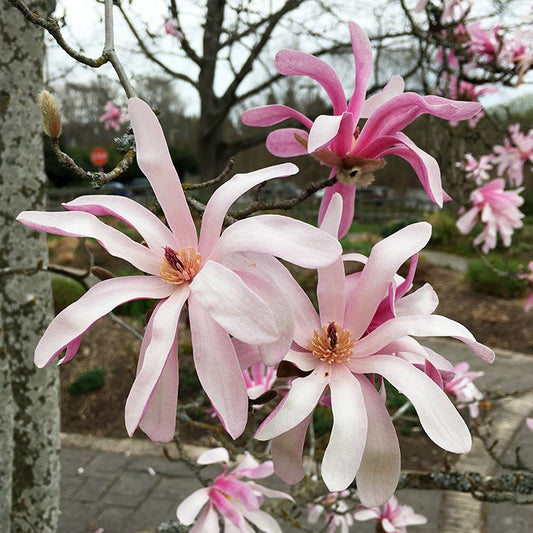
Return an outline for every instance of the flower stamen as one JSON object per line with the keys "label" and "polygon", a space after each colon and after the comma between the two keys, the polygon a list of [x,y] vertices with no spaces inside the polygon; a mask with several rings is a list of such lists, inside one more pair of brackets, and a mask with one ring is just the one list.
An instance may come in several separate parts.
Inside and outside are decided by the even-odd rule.
{"label": "flower stamen", "polygon": [[329,364],[338,363],[346,363],[351,357],[355,340],[353,339],[350,331],[335,324],[335,322],[332,322],[327,325],[322,326],[321,331],[315,329],[310,349],[315,357],[318,357],[321,361]]}
{"label": "flower stamen", "polygon": [[201,257],[199,253],[193,248],[189,246],[178,251],[166,246],[165,248],[164,257],[161,262],[159,275],[166,282],[174,284],[180,284],[191,281],[200,269]]}

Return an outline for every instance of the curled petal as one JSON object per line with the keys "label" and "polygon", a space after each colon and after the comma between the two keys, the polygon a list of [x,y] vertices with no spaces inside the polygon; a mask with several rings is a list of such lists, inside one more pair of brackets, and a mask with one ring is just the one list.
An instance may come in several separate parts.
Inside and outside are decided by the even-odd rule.
{"label": "curled petal", "polygon": [[393,75],[382,91],[373,95],[366,100],[365,101],[362,107],[360,118],[367,118],[373,114],[379,106],[388,101],[392,98],[403,93],[405,88],[405,83],[402,77],[398,75]]}
{"label": "curled petal", "polygon": [[229,464],[230,460],[228,452],[224,447],[219,447],[208,450],[200,455],[197,460],[197,463],[201,465],[206,465],[220,463],[224,463]]}
{"label": "curled petal", "polygon": [[326,211],[332,198],[335,193],[339,193],[341,195],[343,202],[342,216],[338,231],[338,238],[344,237],[348,232],[353,221],[354,213],[354,203],[356,187],[344,185],[343,183],[338,182],[333,185],[325,188],[324,193],[319,210],[318,222],[321,224]]}
{"label": "curled petal", "polygon": [[191,525],[195,520],[198,514],[203,507],[209,500],[209,495],[210,489],[206,488],[201,488],[196,491],[183,500],[177,509],[177,517],[180,522],[185,525]]}
{"label": "curled petal", "polygon": [[365,96],[368,83],[372,70],[372,51],[370,42],[366,34],[358,25],[353,22],[349,22],[349,27],[355,64],[355,87],[352,96],[348,105],[348,110],[355,116],[357,121],[360,116]]}
{"label": "curled petal", "polygon": [[266,143],[267,150],[274,155],[280,157],[293,157],[307,154],[307,148],[308,132],[297,128],[283,128],[272,132],[267,136]]}
{"label": "curled petal", "polygon": [[241,117],[241,121],[245,124],[251,126],[272,126],[284,120],[291,118],[295,119],[304,125],[308,130],[313,124],[313,122],[303,114],[287,106],[278,104],[268,105],[253,108],[245,111]]}

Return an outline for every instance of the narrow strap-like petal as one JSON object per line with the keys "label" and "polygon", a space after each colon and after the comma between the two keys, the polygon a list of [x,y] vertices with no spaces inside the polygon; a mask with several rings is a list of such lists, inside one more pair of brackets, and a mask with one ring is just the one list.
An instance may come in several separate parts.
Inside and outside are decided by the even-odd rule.
{"label": "narrow strap-like petal", "polygon": [[372,50],[370,42],[365,32],[354,22],[349,22],[349,26],[355,65],[355,84],[354,91],[348,105],[348,110],[353,114],[357,121],[361,113],[362,106],[365,99],[366,91],[372,70]]}
{"label": "narrow strap-like petal", "polygon": [[334,70],[325,61],[306,53],[293,50],[283,50],[277,53],[275,60],[275,66],[279,73],[286,75],[294,75],[307,76],[316,81],[324,88],[332,103],[334,115],[340,114],[346,110],[346,97],[341,83]]}
{"label": "narrow strap-like petal", "polygon": [[[339,193],[341,196],[343,201],[342,216],[338,231],[338,238],[344,237],[348,232],[353,222],[354,214],[354,204],[356,189],[354,186],[348,186],[338,182],[333,185],[325,188],[324,193],[319,209],[318,223],[321,224],[326,211],[332,198],[335,193]],[[335,169],[331,174],[335,176]]]}
{"label": "narrow strap-like petal", "polygon": [[360,377],[359,381],[363,391],[365,406],[369,421],[365,448],[361,464],[356,476],[358,495],[363,505],[370,507],[383,505],[395,492],[400,477],[400,449],[397,434],[388,412],[380,395],[369,381],[364,377]]}
{"label": "narrow strap-like petal", "polygon": [[445,393],[424,373],[398,357],[382,355],[376,355],[360,359],[352,359],[349,364],[350,369],[354,372],[362,374],[373,373],[381,375],[409,399],[416,410],[422,426],[429,437],[439,446],[454,453],[467,453],[471,447],[471,438],[469,430],[461,416]]}
{"label": "narrow strap-like petal", "polygon": [[161,126],[155,115],[147,104],[138,98],[131,98],[128,103],[130,117],[135,137],[137,152],[137,160],[139,167],[148,179],[154,191],[176,240],[176,246],[180,248],[190,246],[197,248],[197,237],[196,230],[178,175],[172,162]]}
{"label": "narrow strap-like petal", "polygon": [[284,163],[265,168],[245,174],[238,174],[234,176],[215,191],[208,202],[202,218],[202,224],[199,244],[200,254],[206,258],[208,257],[220,236],[225,215],[233,203],[243,194],[255,186],[266,181],[284,176],[289,176],[298,172],[298,167],[291,163]]}
{"label": "narrow strap-like petal", "polygon": [[177,508],[177,517],[180,522],[185,525],[191,525],[195,520],[198,514],[203,507],[209,500],[209,488],[201,488],[196,491],[184,499]]}
{"label": "narrow strap-like petal", "polygon": [[291,118],[295,119],[307,128],[310,129],[313,123],[314,122],[301,113],[288,106],[276,104],[257,107],[247,110],[241,115],[241,121],[245,124],[251,126],[272,126],[284,120]]}
{"label": "narrow strap-like petal", "polygon": [[[328,368],[331,373],[330,384],[331,398],[333,417],[333,425],[329,441],[322,460],[321,472],[324,482],[330,491],[340,491],[345,489],[352,483],[359,468],[365,447],[368,422],[364,400],[360,383],[344,365],[340,364],[329,365],[323,364],[320,369]],[[370,423],[375,423],[373,419]]]}
{"label": "narrow strap-like petal", "polygon": [[37,230],[59,235],[79,237],[90,237],[96,239],[111,255],[124,259],[140,270],[149,274],[158,275],[162,256],[140,244],[119,231],[101,221],[95,216],[89,213],[72,211],[56,212],[24,211],[18,215],[17,220],[27,226]]}
{"label": "narrow strap-like petal", "polygon": [[297,128],[282,128],[272,132],[267,136],[266,143],[267,150],[272,154],[279,157],[293,157],[307,154],[307,148],[308,132]]}
{"label": "narrow strap-like petal", "polygon": [[355,338],[359,338],[366,330],[372,319],[379,304],[386,295],[390,284],[399,267],[410,257],[421,250],[428,243],[431,233],[431,226],[425,222],[420,222],[404,228],[375,245],[357,283],[357,291],[347,303],[347,307],[344,324],[352,333]]}
{"label": "narrow strap-like petal", "polygon": [[382,91],[374,94],[367,99],[365,101],[362,107],[360,118],[367,118],[373,114],[379,106],[388,101],[392,98],[403,93],[405,88],[405,83],[402,77],[398,75],[393,75]]}
{"label": "narrow strap-like petal", "polygon": [[35,353],[35,363],[38,367],[42,367],[49,363],[71,342],[82,334],[97,320],[122,303],[137,299],[159,299],[168,297],[174,289],[159,278],[146,276],[127,276],[103,281],[94,286],[78,300],[59,313],[50,324],[38,343]]}
{"label": "narrow strap-like petal", "polygon": [[276,215],[259,215],[247,219],[241,220],[233,224],[225,230],[212,254],[216,258],[221,259],[227,255],[237,252],[255,252],[269,254],[305,268],[319,268],[333,263],[340,255],[342,250],[338,240],[317,228],[298,220],[286,216]]}
{"label": "narrow strap-like petal", "polygon": [[168,228],[161,222],[157,216],[140,204],[134,201],[129,198],[115,195],[87,195],[77,198],[70,202],[63,204],[66,209],[74,211],[84,211],[92,214],[96,216],[109,215],[115,216],[133,228],[142,236],[148,247],[159,252],[166,246],[172,246],[175,244],[173,235]]}
{"label": "narrow strap-like petal", "polygon": [[191,294],[188,305],[195,366],[198,377],[202,386],[220,417],[227,431],[234,439],[241,435],[246,425],[248,412],[248,397],[239,363],[229,335],[211,317],[194,294]]}
{"label": "narrow strap-like petal", "polygon": [[[127,432],[131,436],[143,418],[165,367],[169,374],[163,378],[162,386],[168,385],[168,380],[172,377],[177,378],[177,365],[172,362],[166,367],[167,362],[173,350],[177,361],[177,345],[176,341],[179,317],[183,306],[189,294],[188,287],[182,286],[172,292],[171,296],[159,304],[152,314],[150,321],[150,337],[142,348],[143,357],[138,366],[137,374],[127,399],[125,410],[125,419]],[[146,427],[152,430],[154,434],[172,438],[175,421],[170,421],[171,426],[156,428],[147,421]],[[167,392],[174,394],[174,387],[166,388]],[[169,418],[165,417],[159,420],[168,424]],[[155,400],[164,400],[158,394]],[[164,401],[174,401],[174,397]]]}

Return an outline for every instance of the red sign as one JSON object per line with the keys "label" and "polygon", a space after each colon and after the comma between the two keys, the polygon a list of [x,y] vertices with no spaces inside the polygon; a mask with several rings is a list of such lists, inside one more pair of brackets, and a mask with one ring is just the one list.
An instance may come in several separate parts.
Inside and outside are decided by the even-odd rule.
{"label": "red sign", "polygon": [[109,158],[108,152],[102,148],[94,148],[90,154],[91,161],[95,166],[100,168],[104,166],[108,162]]}

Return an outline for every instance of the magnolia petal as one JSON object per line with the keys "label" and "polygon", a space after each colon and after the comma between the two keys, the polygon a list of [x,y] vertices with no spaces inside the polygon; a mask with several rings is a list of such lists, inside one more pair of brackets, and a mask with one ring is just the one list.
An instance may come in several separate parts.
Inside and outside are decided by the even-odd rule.
{"label": "magnolia petal", "polygon": [[[308,133],[307,131],[295,128],[284,128],[273,131],[267,136],[266,143],[267,150],[272,154],[279,157],[293,157],[307,154],[307,145]],[[299,143],[298,138],[303,141]]]}
{"label": "magnolia petal", "polygon": [[367,118],[373,114],[379,106],[396,96],[403,93],[405,89],[405,83],[402,77],[398,75],[393,75],[382,91],[378,92],[371,96],[363,103],[360,118]]}
{"label": "magnolia petal", "polygon": [[274,471],[279,478],[288,484],[295,484],[302,480],[305,474],[302,461],[303,449],[306,435],[310,420],[312,415],[309,415],[293,428],[271,440],[271,453],[274,464]]}
{"label": "magnolia petal", "polygon": [[229,335],[215,322],[193,292],[189,299],[189,311],[194,360],[197,374],[201,384],[231,437],[236,438],[243,432],[246,425],[248,410],[248,396],[239,363]]}
{"label": "magnolia petal", "polygon": [[174,244],[174,238],[172,233],[161,221],[157,216],[143,206],[129,198],[115,195],[86,195],[62,205],[67,209],[74,211],[82,211],[90,213],[96,216],[111,215],[123,221],[133,228],[142,236],[148,247],[159,252],[166,246]]}
{"label": "magnolia petal", "polygon": [[312,153],[327,145],[337,134],[343,118],[345,114],[337,115],[332,116],[328,115],[321,115],[316,118],[309,132],[308,145],[307,147],[308,153]]}
{"label": "magnolia petal", "polygon": [[474,227],[478,217],[480,211],[478,207],[474,206],[463,214],[456,222],[456,226],[462,234],[468,234]]}
{"label": "magnolia petal", "polygon": [[191,525],[195,520],[198,514],[203,507],[210,499],[209,495],[210,489],[208,488],[200,488],[182,501],[177,509],[177,517],[180,522],[185,525]]}
{"label": "magnolia petal", "polygon": [[337,239],[318,229],[306,223],[282,215],[260,215],[238,221],[226,229],[217,244],[212,256],[222,258],[230,254],[238,252],[255,252],[273,255],[296,265],[308,268],[320,268],[331,264],[340,256],[342,249]]}
{"label": "magnolia petal", "polygon": [[[312,332],[320,327],[320,321],[314,307],[306,293],[296,281],[292,275],[282,263],[273,257],[265,254],[249,253],[227,255],[224,260],[224,265],[231,269],[251,273],[270,280],[285,297],[286,302],[290,305],[295,324],[294,341],[301,346],[307,346],[312,336]],[[252,362],[245,366],[251,366]]]}
{"label": "magnolia petal", "polygon": [[390,284],[399,267],[410,257],[421,250],[428,243],[431,233],[431,225],[426,222],[420,222],[406,227],[376,244],[373,249],[357,283],[357,291],[349,301],[348,299],[344,325],[351,331],[353,336],[357,339],[365,332],[373,317],[378,306],[387,293]]}
{"label": "magnolia petal", "polygon": [[439,302],[438,297],[432,286],[427,283],[422,286],[422,287],[411,293],[403,297],[395,302],[395,316],[420,315],[429,315],[433,313],[437,307]]}
{"label": "magnolia petal", "polygon": [[137,153],[137,160],[139,167],[148,179],[161,206],[168,224],[174,235],[177,249],[188,246],[197,247],[197,237],[196,230],[178,175],[172,162],[162,128],[157,118],[148,105],[138,98],[130,98],[128,102],[129,114],[135,137]]}
{"label": "magnolia petal", "polygon": [[235,273],[221,264],[208,260],[190,285],[190,290],[205,311],[226,331],[241,341],[251,344],[259,344],[276,342],[279,338],[279,334],[275,319],[269,305]]}
{"label": "magnolia petal", "polygon": [[[184,286],[178,289],[170,296],[159,304],[152,314],[150,321],[150,333],[149,342],[141,346],[142,358],[137,370],[137,374],[127,399],[125,409],[125,420],[127,432],[131,436],[143,418],[151,401],[155,390],[165,368],[173,350],[176,362],[170,362],[167,368],[169,374],[163,378],[164,380],[165,391],[176,395],[172,398],[164,399],[160,394],[156,396],[155,400],[167,402],[177,402],[177,388],[168,386],[168,380],[173,376],[177,379],[177,333],[179,317],[183,306],[189,294],[188,288]],[[164,414],[159,421],[171,424],[171,427],[154,428],[149,417],[146,426],[157,434],[167,435],[169,441],[174,435],[175,419],[169,420]],[[154,416],[159,409],[163,410],[164,406],[155,406],[150,416]]]}
{"label": "magnolia petal", "polygon": [[439,315],[424,315],[420,316],[404,316],[391,319],[381,325],[354,345],[353,357],[365,357],[377,353],[385,346],[394,341],[408,335],[417,337],[444,336],[451,336],[465,343],[480,357],[489,363],[493,361],[495,357],[493,350],[476,341],[471,332],[465,327],[459,323]]}
{"label": "magnolia petal", "polygon": [[397,434],[381,396],[365,377],[360,377],[359,381],[363,391],[365,406],[369,421],[365,448],[361,464],[356,476],[358,493],[360,500],[366,507],[381,506],[394,494],[399,480],[401,467],[400,449]]}
{"label": "magnolia petal", "polygon": [[206,451],[201,454],[197,459],[197,463],[201,465],[206,465],[218,463],[224,463],[229,464],[230,460],[228,451],[222,447],[218,447]]}
{"label": "magnolia petal", "polygon": [[[329,266],[318,270],[318,279],[317,290],[318,304],[320,312],[320,319],[322,324],[333,322],[343,326],[345,305],[344,296],[344,282],[345,276],[343,260],[340,258]],[[322,230],[335,237],[337,236],[340,221],[342,206],[342,198],[339,193],[335,193],[330,203],[320,226]]]}
{"label": "magnolia petal", "polygon": [[281,528],[273,517],[265,512],[260,510],[249,512],[251,511],[244,511],[243,513],[246,519],[249,521],[261,531],[265,533],[282,533]]}
{"label": "magnolia petal", "polygon": [[334,70],[325,61],[306,53],[293,50],[282,50],[276,54],[275,63],[276,70],[284,75],[294,75],[307,76],[316,81],[324,88],[332,103],[334,115],[340,114],[346,110],[346,97],[341,83]]}
{"label": "magnolia petal", "polygon": [[134,241],[124,234],[101,221],[91,213],[69,211],[63,212],[54,212],[24,211],[18,215],[17,220],[27,226],[37,230],[59,235],[78,237],[88,237],[96,239],[111,255],[124,259],[140,270],[149,274],[158,275],[162,256]]}
{"label": "magnolia petal", "polygon": [[350,34],[355,65],[355,84],[354,91],[348,105],[348,109],[358,121],[366,94],[367,87],[372,71],[372,50],[370,42],[365,32],[355,23],[350,20],[349,25]]}
{"label": "magnolia petal", "polygon": [[462,418],[448,397],[428,376],[405,361],[397,357],[384,355],[376,355],[360,359],[352,359],[347,365],[351,371],[360,374],[375,373],[381,375],[410,400],[417,412],[422,426],[429,437],[439,446],[451,452],[458,453],[465,453],[469,451],[471,446],[471,437],[467,426]]}
{"label": "magnolia petal", "polygon": [[209,505],[197,521],[194,526],[190,529],[189,533],[203,533],[207,532],[212,533],[220,533],[219,520],[218,515],[214,509],[212,505]]}
{"label": "magnolia petal", "polygon": [[168,297],[172,292],[174,288],[159,278],[147,276],[128,276],[103,281],[89,289],[80,299],[69,306],[56,316],[42,336],[35,350],[35,363],[37,367],[42,367],[50,363],[67,345],[80,336],[97,320],[122,303],[137,299],[159,299]]}
{"label": "magnolia petal", "polygon": [[330,491],[340,491],[346,489],[353,481],[360,465],[365,446],[368,422],[361,386],[359,382],[343,364],[332,365],[322,364],[321,369],[327,368],[331,374],[330,382],[331,400],[333,416],[333,425],[329,441],[322,460],[321,472],[324,482]]}
{"label": "magnolia petal", "polygon": [[257,107],[246,110],[241,116],[241,120],[245,125],[258,127],[271,126],[290,118],[296,119],[308,129],[310,129],[314,122],[301,113],[288,106],[276,104]]}
{"label": "magnolia petal", "polygon": [[[353,221],[354,211],[355,187],[345,185],[342,183],[338,182],[333,185],[325,188],[323,197],[320,206],[318,219],[319,225],[321,224],[326,212],[332,197],[337,193],[341,195],[343,202],[342,215],[338,231],[338,238],[342,238],[348,233]],[[334,177],[335,172],[331,173]]]}
{"label": "magnolia petal", "polygon": [[301,422],[310,415],[318,402],[325,388],[329,382],[329,377],[321,371],[316,371],[306,377],[294,379],[292,383],[291,388],[279,410],[272,417],[268,417],[264,423],[260,426],[255,436],[257,440],[269,440],[282,434],[297,426]]}

